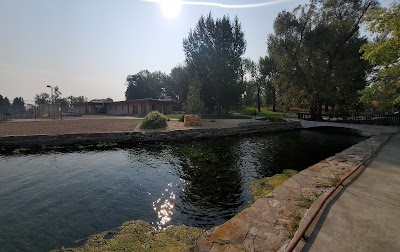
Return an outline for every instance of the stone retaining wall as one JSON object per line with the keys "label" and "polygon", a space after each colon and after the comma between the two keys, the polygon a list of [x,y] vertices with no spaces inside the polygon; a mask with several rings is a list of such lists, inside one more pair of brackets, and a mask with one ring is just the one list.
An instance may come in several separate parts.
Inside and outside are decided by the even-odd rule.
{"label": "stone retaining wall", "polygon": [[339,180],[364,161],[380,147],[391,136],[387,134],[382,134],[370,138],[353,146],[306,169],[295,175],[278,187],[271,193],[264,197],[259,199],[250,207],[245,209],[225,223],[217,227],[205,238],[199,239],[195,245],[186,251],[205,252],[230,251],[283,251],[290,241],[300,222],[312,204],[316,199],[324,196]]}
{"label": "stone retaining wall", "polygon": [[55,135],[42,135],[20,136],[6,136],[0,138],[0,148],[28,147],[38,145],[55,145],[59,146],[63,145],[80,144],[91,144],[112,142],[113,143],[149,142],[170,141],[178,141],[216,137],[252,134],[256,133],[289,130],[296,129],[301,127],[299,122],[287,122],[285,123],[275,123],[261,124],[229,128],[214,128],[198,129],[178,130],[165,132],[157,131],[135,132],[96,133],[71,134]]}

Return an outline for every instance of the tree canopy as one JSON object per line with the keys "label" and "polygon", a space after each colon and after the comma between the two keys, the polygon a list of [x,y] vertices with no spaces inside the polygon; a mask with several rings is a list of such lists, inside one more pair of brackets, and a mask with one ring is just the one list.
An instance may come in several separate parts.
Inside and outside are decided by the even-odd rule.
{"label": "tree canopy", "polygon": [[184,103],[183,106],[184,112],[190,114],[201,114],[203,111],[204,113],[204,104],[201,99],[200,96],[200,92],[198,88],[195,85],[191,84],[188,89],[188,93],[187,98]]}
{"label": "tree canopy", "polygon": [[127,78],[127,89],[125,93],[126,100],[140,99],[147,98],[156,98],[154,99],[162,98],[164,94],[166,85],[167,77],[165,74],[159,71],[153,72],[147,70],[143,70],[138,73],[133,75],[129,75]]}
{"label": "tree canopy", "polygon": [[244,39],[244,34],[241,29],[241,26],[236,16],[233,22],[226,15],[221,18],[214,19],[210,13],[207,17],[201,16],[195,28],[189,32],[189,36],[183,40],[183,48],[186,58],[186,62],[188,66],[192,71],[192,77],[196,74],[201,84],[200,90],[202,98],[209,110],[216,108],[218,114],[221,112],[222,107],[229,108],[229,106],[238,101],[243,91],[240,86],[240,74],[242,61],[242,57],[246,48],[246,43]]}
{"label": "tree canopy", "polygon": [[69,103],[69,104],[73,104],[86,102],[88,101],[87,97],[81,96],[68,96],[67,99]]}
{"label": "tree canopy", "polygon": [[375,74],[372,79],[373,84],[362,91],[362,101],[368,104],[376,100],[381,108],[392,108],[400,105],[400,20],[400,4],[396,3],[393,3],[390,8],[378,8],[371,10],[366,14],[365,19],[368,25],[367,28],[372,33],[377,34],[375,40],[363,45],[360,50],[363,54],[362,57],[375,65]]}
{"label": "tree canopy", "polygon": [[49,94],[44,92],[43,93],[37,94],[34,99],[36,104],[51,104],[51,98]]}
{"label": "tree canopy", "polygon": [[274,23],[274,33],[269,36],[268,45],[269,55],[276,64],[277,74],[275,84],[278,93],[282,95],[285,102],[289,105],[303,103],[307,104],[314,119],[321,119],[322,104],[353,106],[357,101],[357,90],[361,89],[366,85],[365,76],[369,67],[368,63],[360,58],[359,47],[367,41],[359,36],[359,27],[362,19],[368,10],[377,6],[377,2],[372,0],[324,0],[320,1],[312,0],[309,5],[299,6],[291,12],[285,11],[279,13]]}

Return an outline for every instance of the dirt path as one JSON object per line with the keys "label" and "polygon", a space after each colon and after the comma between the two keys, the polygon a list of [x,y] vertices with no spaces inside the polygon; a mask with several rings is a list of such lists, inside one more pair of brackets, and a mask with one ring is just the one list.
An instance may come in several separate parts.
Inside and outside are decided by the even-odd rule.
{"label": "dirt path", "polygon": [[112,119],[114,120],[106,119],[79,119],[77,120],[59,120],[33,121],[20,121],[18,122],[14,121],[0,123],[0,136],[15,135],[32,135],[41,134],[52,135],[76,133],[110,132],[127,131],[133,131],[140,122],[140,119]]}
{"label": "dirt path", "polygon": [[17,120],[0,123],[0,137],[11,135],[35,135],[40,134],[53,135],[77,133],[113,132],[136,132],[140,131],[144,132],[149,131],[164,131],[183,130],[205,128],[228,128],[238,126],[238,123],[244,120],[235,120],[221,119],[213,122],[210,120],[202,120],[202,126],[197,126],[185,127],[182,122],[175,120],[168,121],[168,125],[166,128],[154,130],[143,130],[138,127],[142,119],[128,117],[92,116],[76,118],[67,118],[63,120],[40,120],[36,121],[22,120]]}

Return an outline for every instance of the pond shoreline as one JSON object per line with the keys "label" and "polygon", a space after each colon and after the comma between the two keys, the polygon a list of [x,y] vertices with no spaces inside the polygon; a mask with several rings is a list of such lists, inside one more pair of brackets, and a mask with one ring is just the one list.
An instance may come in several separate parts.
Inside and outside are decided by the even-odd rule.
{"label": "pond shoreline", "polygon": [[150,130],[145,132],[125,132],[103,133],[81,133],[71,134],[49,135],[28,135],[8,136],[0,137],[0,150],[5,153],[10,153],[14,150],[19,148],[36,149],[42,149],[51,146],[62,147],[62,146],[85,145],[108,144],[115,144],[130,145],[138,143],[165,142],[183,141],[219,137],[246,135],[257,133],[261,133],[299,129],[301,128],[300,122],[287,122],[283,123],[266,123],[248,124],[241,126],[226,128],[218,128],[194,129],[167,131]]}
{"label": "pond shoreline", "polygon": [[357,166],[363,163],[390,138],[392,134],[385,133],[371,137],[313,165],[307,168],[290,178],[267,195],[255,201],[253,205],[245,209],[223,224],[214,228],[207,236],[198,240],[195,245],[185,251],[197,252],[220,251],[284,251],[294,235],[303,219],[307,217],[309,212],[338,182]]}
{"label": "pond shoreline", "polygon": [[[198,239],[188,241],[184,250],[181,246],[179,251],[191,252],[216,251],[284,251],[302,221],[313,208],[333,187],[339,180],[364,161],[378,149],[390,138],[392,134],[382,134],[371,137],[317,163],[312,165],[289,178],[270,193],[254,202],[250,207],[246,208],[226,222],[207,231],[200,232],[196,229],[184,226],[170,226],[178,230],[183,229],[188,237],[194,238],[193,231]],[[91,246],[100,244],[114,244],[119,240],[100,239],[93,242],[91,237],[86,244],[74,249],[63,249],[57,251],[71,251],[90,250]],[[171,232],[169,228],[159,231],[154,230],[151,235],[144,238],[146,244],[151,243],[158,244],[164,235]],[[131,226],[137,229],[138,221],[134,221]],[[167,243],[162,242],[164,250],[168,248]],[[99,234],[92,236],[97,239]]]}

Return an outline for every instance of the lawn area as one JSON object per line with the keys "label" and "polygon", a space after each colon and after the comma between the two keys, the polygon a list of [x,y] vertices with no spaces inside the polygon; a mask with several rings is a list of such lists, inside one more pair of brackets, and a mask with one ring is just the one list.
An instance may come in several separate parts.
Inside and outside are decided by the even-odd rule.
{"label": "lawn area", "polygon": [[[226,114],[224,113],[220,115],[213,114],[209,115],[205,114],[201,115],[201,118],[204,119],[250,119],[250,116],[242,115],[237,115],[230,113]],[[183,114],[169,114],[165,116],[170,119],[177,119],[179,120]]]}
{"label": "lawn area", "polygon": [[215,114],[207,115],[201,115],[202,119],[250,119],[250,116],[235,114],[230,113],[226,114],[227,113],[223,113],[219,115]]}
{"label": "lawn area", "polygon": [[[242,107],[237,110],[233,110],[228,113],[223,113],[219,115],[214,114],[210,114],[210,115],[205,114],[201,115],[202,119],[250,119],[251,115],[251,114],[254,110],[258,111],[256,107],[246,106],[243,107]],[[261,112],[257,112],[257,120],[269,120],[272,122],[283,122],[283,113],[281,112],[274,112],[270,110],[269,111],[267,107],[261,107]],[[174,119],[178,119],[183,115],[181,114],[170,114],[165,116],[169,117],[167,118]]]}
{"label": "lawn area", "polygon": [[258,112],[258,110],[256,107],[248,106],[243,106],[245,107],[241,107],[236,113],[239,113],[245,115],[250,116],[253,111],[255,110],[257,113],[257,118],[262,117],[263,117],[265,121],[266,119],[270,120],[272,122],[280,122],[284,121],[283,118],[283,112],[274,112],[270,110],[266,107],[261,107],[261,112]]}
{"label": "lawn area", "polygon": [[179,120],[179,118],[183,115],[181,114],[169,114],[165,115],[165,116],[170,119],[175,119]]}

